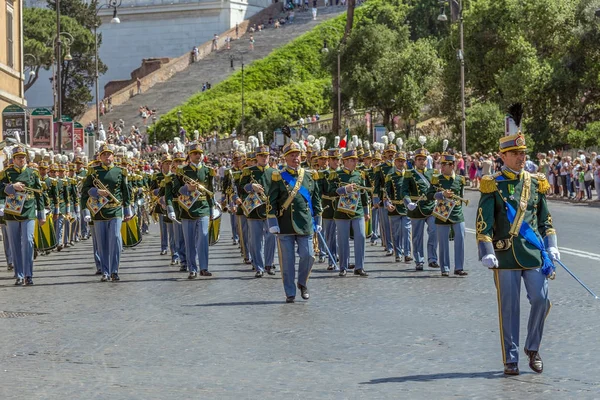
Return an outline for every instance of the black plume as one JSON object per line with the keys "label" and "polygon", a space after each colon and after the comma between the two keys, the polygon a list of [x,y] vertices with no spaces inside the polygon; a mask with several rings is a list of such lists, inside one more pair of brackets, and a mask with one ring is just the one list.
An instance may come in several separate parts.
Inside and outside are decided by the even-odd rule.
{"label": "black plume", "polygon": [[514,121],[518,128],[521,126],[521,121],[523,114],[523,107],[522,103],[515,103],[508,107],[508,112],[511,117]]}

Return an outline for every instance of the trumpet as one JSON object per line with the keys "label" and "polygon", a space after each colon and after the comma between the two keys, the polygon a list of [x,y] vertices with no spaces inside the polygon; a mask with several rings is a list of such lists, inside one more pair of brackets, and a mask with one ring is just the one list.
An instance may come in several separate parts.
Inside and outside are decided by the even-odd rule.
{"label": "trumpet", "polygon": [[39,194],[43,194],[45,192],[41,189],[37,189],[29,187],[25,187],[24,190],[27,192],[35,193]]}
{"label": "trumpet", "polygon": [[[458,201],[465,204],[465,206],[468,206],[470,201],[469,199],[465,199],[461,197],[454,193],[452,193],[451,199]],[[436,186],[436,187],[439,191],[444,192],[451,189],[445,189],[440,186]]]}
{"label": "trumpet", "polygon": [[363,190],[372,193],[374,192],[374,188],[370,187],[362,186],[355,184],[357,183],[339,182],[338,185],[340,187],[348,185],[354,185],[355,189],[355,191],[359,191]]}
{"label": "trumpet", "polygon": [[117,206],[121,205],[121,201],[118,200],[98,178],[94,174],[93,179],[93,183],[94,185],[97,189],[106,191],[108,194],[108,196],[112,202],[116,203]]}
{"label": "trumpet", "polygon": [[[264,192],[264,188],[262,193],[260,193],[256,192],[256,193],[261,201],[266,202],[267,200],[267,198]],[[262,185],[256,181],[256,180],[252,175],[251,182],[252,184],[256,184],[262,187]]]}
{"label": "trumpet", "polygon": [[214,197],[214,193],[201,184],[197,181],[189,177],[184,174],[180,175],[184,183],[187,184],[195,186],[201,191],[205,193],[207,195],[211,197]]}

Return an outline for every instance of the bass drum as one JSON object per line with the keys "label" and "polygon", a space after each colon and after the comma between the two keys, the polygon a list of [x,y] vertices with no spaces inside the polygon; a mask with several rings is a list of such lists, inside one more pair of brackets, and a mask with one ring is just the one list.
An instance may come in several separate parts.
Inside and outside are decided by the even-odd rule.
{"label": "bass drum", "polygon": [[126,222],[122,222],[121,231],[123,246],[131,248],[137,246],[142,240],[141,228],[137,214],[133,218]]}
{"label": "bass drum", "polygon": [[219,241],[220,237],[222,210],[221,205],[215,202],[215,206],[212,210],[212,213],[209,224],[209,233],[208,231],[209,239],[209,247],[215,244]]}
{"label": "bass drum", "polygon": [[34,239],[35,249],[39,251],[49,251],[54,249],[57,245],[54,223],[52,218],[50,215],[46,220],[45,224],[40,227],[38,219],[35,220]]}
{"label": "bass drum", "polygon": [[[372,226],[372,221],[370,217],[369,220],[365,222],[365,234],[366,238],[370,238],[371,237],[373,233]],[[353,230],[351,225],[350,230],[350,239],[354,240],[354,235]]]}

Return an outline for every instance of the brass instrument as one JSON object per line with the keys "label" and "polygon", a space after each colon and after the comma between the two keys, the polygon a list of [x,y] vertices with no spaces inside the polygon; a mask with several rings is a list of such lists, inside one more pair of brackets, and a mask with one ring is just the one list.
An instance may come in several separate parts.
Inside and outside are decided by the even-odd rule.
{"label": "brass instrument", "polygon": [[29,187],[24,187],[24,189],[26,192],[30,192],[39,194],[43,194],[45,192],[41,189],[37,189]]}
{"label": "brass instrument", "polygon": [[[267,202],[267,198],[264,192],[264,187],[262,193],[255,192],[258,196],[261,201],[266,203]],[[251,177],[251,183],[254,184],[260,185],[262,187],[256,180],[252,174]]]}
{"label": "brass instrument", "polygon": [[374,188],[370,187],[362,186],[355,184],[357,183],[343,182],[338,182],[338,187],[342,187],[348,185],[354,185],[355,189],[355,191],[359,191],[363,190],[372,193],[374,192]]}
{"label": "brass instrument", "polygon": [[180,175],[184,183],[187,184],[195,186],[201,191],[205,193],[207,195],[211,197],[214,197],[214,193],[206,188],[206,187],[197,181],[189,177],[184,174]]}
{"label": "brass instrument", "polygon": [[93,177],[93,184],[97,189],[106,191],[108,194],[109,199],[113,202],[118,206],[122,204],[121,203],[108,189],[100,180],[95,174]]}
{"label": "brass instrument", "polygon": [[[470,201],[469,199],[465,199],[459,196],[453,192],[451,197],[449,198],[455,200],[465,204],[465,206],[468,206]],[[452,189],[445,189],[440,185],[436,185],[438,186],[435,186],[438,191],[444,192]]]}

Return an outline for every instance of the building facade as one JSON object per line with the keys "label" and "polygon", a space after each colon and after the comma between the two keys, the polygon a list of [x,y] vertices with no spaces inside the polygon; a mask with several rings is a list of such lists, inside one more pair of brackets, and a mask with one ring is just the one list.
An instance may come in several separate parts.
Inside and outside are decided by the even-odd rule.
{"label": "building facade", "polygon": [[24,94],[23,48],[22,45],[23,41],[22,16],[22,0],[0,0],[0,112],[10,105],[16,105],[23,107],[27,105]]}
{"label": "building facade", "polygon": [[[104,85],[111,81],[131,79],[131,72],[140,67],[143,59],[168,57],[175,58],[189,52],[196,46],[212,39],[214,34],[219,34],[231,28],[272,4],[273,0],[123,0],[117,11],[121,23],[112,25],[113,9],[103,7],[99,12],[102,22],[97,32],[102,34],[102,42],[99,52],[100,59],[109,67],[107,73],[99,77],[100,97],[103,98]],[[52,88],[49,82],[50,72],[41,70],[38,80],[27,92],[30,107],[47,106],[53,104]],[[24,0],[29,7],[46,7],[46,0]],[[101,5],[106,0],[98,0]]]}

